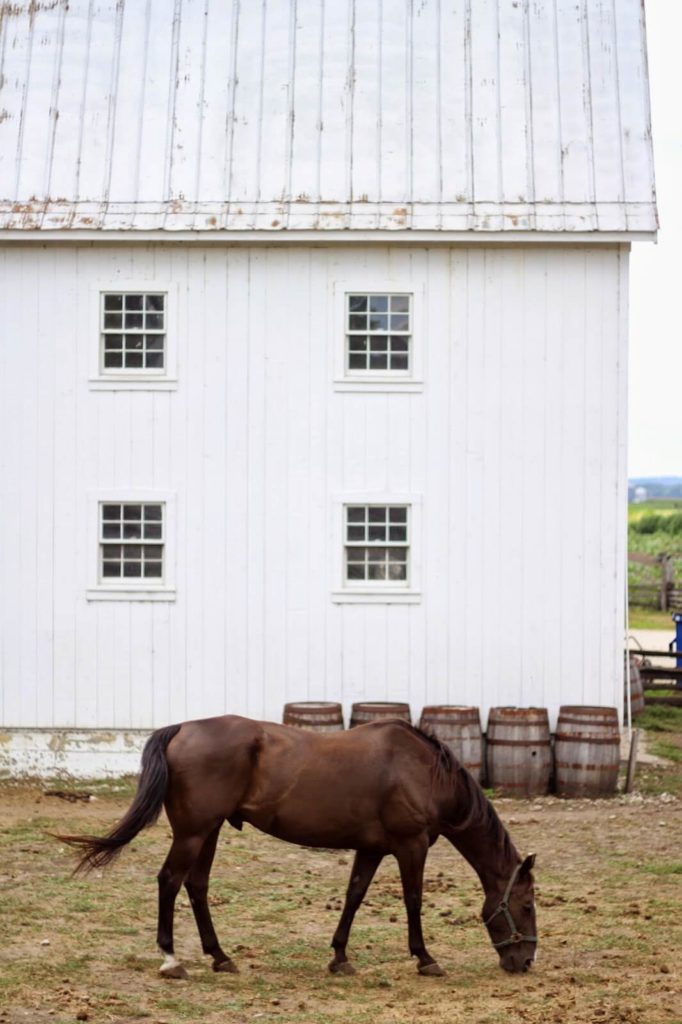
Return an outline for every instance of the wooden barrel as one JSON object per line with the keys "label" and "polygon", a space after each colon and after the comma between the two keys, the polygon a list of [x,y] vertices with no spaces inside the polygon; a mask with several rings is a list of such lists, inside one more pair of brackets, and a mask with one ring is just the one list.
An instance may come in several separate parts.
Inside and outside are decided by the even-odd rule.
{"label": "wooden barrel", "polygon": [[561,706],[559,714],[555,739],[555,760],[556,788],[559,795],[569,797],[595,797],[611,795],[616,791],[620,758],[620,735],[616,708],[595,706]]}
{"label": "wooden barrel", "polygon": [[342,707],[340,703],[328,702],[304,701],[300,702],[292,702],[285,704],[282,723],[317,732],[336,732],[344,729]]}
{"label": "wooden barrel", "polygon": [[[634,719],[644,711],[644,696],[642,679],[640,673],[640,659],[630,652],[629,656],[630,670],[630,698],[632,719]],[[624,674],[624,691],[625,705],[627,708],[627,671]]]}
{"label": "wooden barrel", "polygon": [[522,797],[543,795],[548,793],[552,758],[550,734],[547,710],[543,708],[498,707],[490,709],[487,733],[487,764],[489,785],[503,795]]}
{"label": "wooden barrel", "polygon": [[409,704],[400,702],[358,702],[353,704],[350,722],[350,728],[373,721],[392,719],[402,719],[411,723],[411,717]]}
{"label": "wooden barrel", "polygon": [[419,723],[420,727],[431,731],[442,741],[448,745],[459,762],[466,767],[477,780],[481,782],[483,775],[483,740],[478,707],[451,705],[424,706]]}

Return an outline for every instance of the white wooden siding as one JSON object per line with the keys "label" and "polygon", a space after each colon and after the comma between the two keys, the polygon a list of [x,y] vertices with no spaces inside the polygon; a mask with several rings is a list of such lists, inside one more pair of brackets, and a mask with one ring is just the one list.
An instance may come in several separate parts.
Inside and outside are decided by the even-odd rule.
{"label": "white wooden siding", "polygon": [[135,0],[57,0],[44,4],[26,1],[3,5],[0,20],[0,229],[107,230],[402,230],[655,232],[656,222],[644,23],[641,0],[346,0]]}
{"label": "white wooden siding", "polygon": [[[409,701],[416,716],[427,703],[512,704],[547,706],[554,717],[561,702],[621,704],[625,497],[624,452],[626,250],[617,247],[449,248],[154,248],[12,248],[0,257],[3,328],[0,379],[2,641],[0,719],[8,726],[139,728],[228,711],[278,719],[287,699],[392,699]],[[424,295],[424,389],[415,393],[349,393],[334,391],[334,284],[351,276],[373,290],[404,289],[406,279]],[[334,502],[342,495],[420,496],[421,603],[410,605],[334,604]],[[151,491],[175,496],[174,603],[88,602],[92,494]],[[114,287],[120,278],[171,283],[178,303],[178,391],[96,391],[89,386],[91,351],[99,343],[90,290]]]}

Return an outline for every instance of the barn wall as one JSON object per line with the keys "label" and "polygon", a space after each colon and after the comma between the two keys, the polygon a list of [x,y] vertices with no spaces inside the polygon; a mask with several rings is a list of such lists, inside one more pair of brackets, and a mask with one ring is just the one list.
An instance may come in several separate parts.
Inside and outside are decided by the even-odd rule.
{"label": "barn wall", "polygon": [[[416,716],[425,703],[515,704],[548,706],[553,717],[562,702],[620,704],[623,618],[627,252],[616,247],[480,248],[193,248],[8,247],[0,257],[4,341],[0,348],[0,433],[3,510],[0,525],[2,590],[1,719],[5,727],[136,729],[227,711],[278,719],[286,699],[408,700]],[[332,299],[334,283],[351,279],[373,289],[411,286],[423,299],[423,389],[404,393],[356,393],[334,389],[334,351],[341,334]],[[93,494],[155,488],[174,495],[176,524],[173,558],[177,596],[171,603],[89,601]],[[421,601],[409,604],[339,604],[332,599],[337,546],[333,505],[340,496],[408,495],[421,502]],[[91,293],[131,280],[177,285],[178,387],[169,391],[96,391],[88,383],[98,339]]]}

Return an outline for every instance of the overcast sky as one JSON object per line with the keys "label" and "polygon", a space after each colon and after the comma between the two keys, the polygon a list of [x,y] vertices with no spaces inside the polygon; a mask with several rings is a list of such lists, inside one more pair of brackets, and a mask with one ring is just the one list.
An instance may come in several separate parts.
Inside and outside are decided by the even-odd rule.
{"label": "overcast sky", "polygon": [[629,476],[682,475],[682,104],[682,58],[679,45],[682,38],[682,0],[646,0],[646,12],[654,149],[660,230],[658,244],[644,243],[632,244],[630,298],[631,303],[630,340]]}

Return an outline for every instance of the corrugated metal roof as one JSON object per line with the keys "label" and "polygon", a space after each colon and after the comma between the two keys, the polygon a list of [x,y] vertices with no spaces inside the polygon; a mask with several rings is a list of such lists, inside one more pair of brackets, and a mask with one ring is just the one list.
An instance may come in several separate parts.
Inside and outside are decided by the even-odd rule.
{"label": "corrugated metal roof", "polygon": [[656,221],[643,8],[638,0],[45,0],[0,4],[0,228],[139,230],[414,229],[450,231],[654,231]]}

